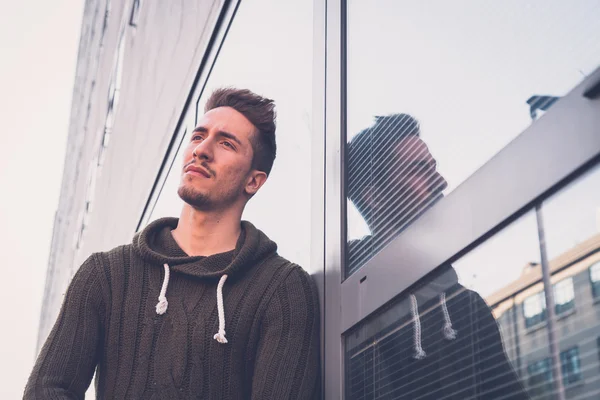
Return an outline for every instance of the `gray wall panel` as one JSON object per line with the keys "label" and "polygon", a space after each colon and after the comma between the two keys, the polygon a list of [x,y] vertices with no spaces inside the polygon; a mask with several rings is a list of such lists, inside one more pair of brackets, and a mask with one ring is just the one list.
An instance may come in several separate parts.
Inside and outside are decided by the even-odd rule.
{"label": "gray wall panel", "polygon": [[[128,25],[132,2],[124,0],[87,1],[83,17],[66,155],[59,205],[56,216],[38,337],[38,349],[42,344],[54,323],[68,283],[81,262],[93,252],[105,250],[130,241],[149,195],[202,61],[224,2],[220,0],[184,1],[178,2],[142,1],[136,28]],[[98,169],[92,197],[93,205],[88,226],[84,232],[80,246],[76,248],[74,239],[81,226],[81,216],[85,206],[87,189],[94,158],[100,150],[108,107],[108,93],[117,60],[118,43],[122,33],[125,34],[122,83],[111,136],[102,167]]]}

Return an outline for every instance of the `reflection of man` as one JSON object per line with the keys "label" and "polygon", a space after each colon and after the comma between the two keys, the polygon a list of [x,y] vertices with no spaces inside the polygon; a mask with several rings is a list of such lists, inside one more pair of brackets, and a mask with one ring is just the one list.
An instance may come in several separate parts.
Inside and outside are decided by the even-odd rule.
{"label": "reflection of man", "polygon": [[[528,399],[527,395],[507,359],[496,321],[482,298],[458,283],[457,275],[451,266],[443,266],[414,287],[405,299],[395,306],[399,316],[395,333],[379,339],[381,366],[375,384],[381,399]],[[398,235],[402,230],[441,198],[447,183],[436,170],[436,162],[420,136],[419,123],[411,116],[404,113],[377,118],[374,126],[361,132],[349,142],[348,181],[348,195],[369,226],[372,235],[349,243],[348,258],[350,271],[355,270]]]}
{"label": "reflection of man", "polygon": [[374,125],[355,136],[349,144],[348,179],[348,196],[368,225],[371,235],[361,240],[350,243],[349,260],[348,264],[351,271],[357,268],[395,237],[410,223],[441,198],[442,192],[447,186],[447,182],[436,170],[437,163],[420,137],[419,123],[412,116],[405,114],[396,114],[390,116],[378,117]]}
{"label": "reflection of man", "polygon": [[82,265],[72,280],[58,319],[38,358],[25,391],[25,399],[82,399],[96,369],[97,399],[313,399],[319,388],[319,308],[317,294],[307,273],[278,255],[276,244],[250,223],[241,220],[244,207],[265,182],[275,159],[275,119],[274,102],[246,90],[224,89],[217,91],[208,99],[205,110],[184,151],[184,162],[178,194],[185,202],[179,218],[165,218],[152,222],[128,244],[107,252],[94,254]]}

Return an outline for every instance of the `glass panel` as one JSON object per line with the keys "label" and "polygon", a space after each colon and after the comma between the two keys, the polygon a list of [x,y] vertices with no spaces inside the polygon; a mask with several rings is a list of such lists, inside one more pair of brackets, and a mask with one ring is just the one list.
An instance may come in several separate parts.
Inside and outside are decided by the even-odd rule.
{"label": "glass panel", "polygon": [[557,315],[554,329],[558,346],[562,353],[563,379],[566,389],[566,398],[595,398],[590,396],[593,392],[597,398],[600,389],[599,360],[597,356],[596,338],[600,332],[600,309],[594,297],[593,270],[600,260],[600,167],[596,166],[546,201],[542,208],[550,271],[555,287],[554,293]]}
{"label": "glass panel", "polygon": [[[274,99],[277,107],[277,157],[267,182],[247,205],[243,218],[252,222],[278,244],[281,255],[307,268],[310,258],[311,187],[310,182],[311,157],[312,79],[312,42],[313,28],[312,2],[296,2],[292,4],[275,0],[244,0],[240,4],[234,20],[198,104],[198,114],[202,115],[207,96],[216,88],[229,86],[249,89],[261,95]],[[181,202],[176,195],[181,169],[181,157],[177,158],[156,207],[157,213],[151,217],[166,215],[179,216]],[[285,35],[273,34],[285,31]],[[183,141],[189,140],[189,134]]]}
{"label": "glass panel", "polygon": [[509,1],[437,1],[349,0],[347,14],[347,188],[348,202],[347,229],[349,241],[346,274],[353,273],[435,203],[452,191],[514,138],[600,64],[600,3],[593,1],[570,2],[558,1],[535,2]]}
{"label": "glass panel", "polygon": [[526,367],[531,357],[537,359],[549,349],[546,331],[533,331],[527,334],[522,315],[522,303],[525,297],[519,295],[519,289],[532,287],[538,293],[542,288],[534,281],[533,287],[530,281],[539,270],[539,251],[535,215],[531,213],[522,217],[450,266],[443,266],[373,316],[362,322],[345,336],[346,364],[346,399],[361,399],[526,399]]}

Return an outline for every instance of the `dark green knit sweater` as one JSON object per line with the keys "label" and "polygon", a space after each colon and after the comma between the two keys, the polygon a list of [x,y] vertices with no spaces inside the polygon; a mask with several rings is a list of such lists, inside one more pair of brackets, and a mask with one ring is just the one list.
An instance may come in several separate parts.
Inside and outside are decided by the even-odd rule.
{"label": "dark green knit sweater", "polygon": [[[171,230],[177,226],[177,219],[165,218],[154,222],[134,238],[133,243],[102,253],[93,254],[81,267],[72,280],[57,321],[38,358],[25,390],[25,399],[82,399],[96,369],[96,399],[312,399],[319,396],[319,313],[318,298],[311,279],[305,271],[276,254],[276,245],[250,223],[242,221],[242,231],[235,250],[207,257],[188,257],[172,238]],[[158,302],[167,271],[166,301]],[[217,306],[220,291],[223,299],[222,310]],[[216,290],[221,280],[222,290]]]}

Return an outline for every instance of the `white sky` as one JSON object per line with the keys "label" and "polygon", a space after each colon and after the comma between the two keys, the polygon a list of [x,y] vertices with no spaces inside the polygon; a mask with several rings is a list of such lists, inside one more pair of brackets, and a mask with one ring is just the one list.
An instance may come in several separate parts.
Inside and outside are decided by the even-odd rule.
{"label": "white sky", "polygon": [[2,126],[0,137],[0,185],[2,192],[0,199],[0,233],[3,275],[0,302],[3,306],[3,325],[0,331],[0,374],[2,380],[0,399],[20,399],[34,360],[40,310],[54,215],[58,202],[75,70],[78,41],[84,0],[38,0],[28,1],[0,0],[0,119]]}

